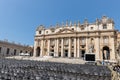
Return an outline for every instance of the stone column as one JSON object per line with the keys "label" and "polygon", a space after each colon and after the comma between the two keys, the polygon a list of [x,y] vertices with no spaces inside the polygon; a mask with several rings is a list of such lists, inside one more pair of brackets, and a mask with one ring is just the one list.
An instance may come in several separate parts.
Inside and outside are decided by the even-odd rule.
{"label": "stone column", "polygon": [[88,53],[88,37],[86,37],[86,49],[85,53]]}
{"label": "stone column", "polygon": [[115,47],[114,36],[111,36],[110,43],[111,46],[109,47],[110,51],[110,60],[115,60]]}
{"label": "stone column", "polygon": [[68,50],[69,48],[68,53],[68,57],[71,57],[71,38],[69,38],[69,46]]}
{"label": "stone column", "polygon": [[74,39],[74,57],[76,57],[76,36]]}
{"label": "stone column", "polygon": [[63,52],[64,45],[63,47],[63,37],[61,40],[61,56],[62,58],[64,53]]}
{"label": "stone column", "polygon": [[58,51],[59,48],[59,44],[58,46],[59,42],[57,37],[56,46],[56,54],[57,58],[58,56],[59,51],[58,53],[59,49]]}
{"label": "stone column", "polygon": [[[100,59],[103,60],[103,50],[102,52],[103,46],[100,46]],[[101,36],[100,39],[100,44],[104,45],[103,44],[103,36]]]}
{"label": "stone column", "polygon": [[48,41],[47,52],[48,53],[47,56],[49,56],[50,50],[50,39],[48,39]]}
{"label": "stone column", "polygon": [[2,55],[5,56],[6,56],[6,47],[4,45],[2,48]]}
{"label": "stone column", "polygon": [[96,51],[95,52],[96,60],[100,60],[100,42],[99,37],[96,37],[95,40],[95,49]]}
{"label": "stone column", "polygon": [[41,40],[41,45],[40,46],[41,50],[40,57],[43,57],[44,51],[44,40]]}
{"label": "stone column", "polygon": [[55,39],[55,43],[54,52],[55,53],[54,55],[56,58],[57,54],[57,47],[58,49],[57,39]]}
{"label": "stone column", "polygon": [[34,52],[33,57],[36,57],[36,51],[37,45],[37,41],[35,39],[34,44]]}
{"label": "stone column", "polygon": [[77,43],[77,58],[80,58],[80,40],[78,36]]}

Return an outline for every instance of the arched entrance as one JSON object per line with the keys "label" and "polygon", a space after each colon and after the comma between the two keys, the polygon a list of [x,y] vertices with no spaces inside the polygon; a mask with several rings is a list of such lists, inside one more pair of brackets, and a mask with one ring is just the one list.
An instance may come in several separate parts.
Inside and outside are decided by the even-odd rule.
{"label": "arched entrance", "polygon": [[16,48],[14,51],[14,55],[16,55]]}
{"label": "arched entrance", "polygon": [[36,51],[36,55],[37,57],[40,56],[40,47],[37,47]]}
{"label": "arched entrance", "polygon": [[109,60],[110,58],[110,50],[108,46],[104,46],[102,51],[103,55],[103,60]]}

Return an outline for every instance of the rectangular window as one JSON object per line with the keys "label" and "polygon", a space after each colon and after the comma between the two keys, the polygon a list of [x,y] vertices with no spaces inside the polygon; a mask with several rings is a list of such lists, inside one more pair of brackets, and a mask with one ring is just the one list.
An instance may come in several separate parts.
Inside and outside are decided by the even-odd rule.
{"label": "rectangular window", "polygon": [[107,25],[103,25],[103,29],[107,29]]}

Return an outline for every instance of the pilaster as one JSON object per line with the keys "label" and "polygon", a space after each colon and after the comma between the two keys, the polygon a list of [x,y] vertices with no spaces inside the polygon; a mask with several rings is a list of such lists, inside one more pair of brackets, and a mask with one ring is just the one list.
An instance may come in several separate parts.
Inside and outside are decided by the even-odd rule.
{"label": "pilaster", "polygon": [[86,49],[85,53],[88,53],[88,37],[86,37]]}
{"label": "pilaster", "polygon": [[68,50],[69,48],[68,53],[68,57],[71,57],[71,38],[69,38],[69,46]]}
{"label": "pilaster", "polygon": [[44,40],[41,40],[41,46],[40,44],[41,52],[40,57],[43,57],[44,51]]}
{"label": "pilaster", "polygon": [[80,58],[80,40],[78,36],[77,43],[77,57]]}
{"label": "pilaster", "polygon": [[47,52],[48,53],[47,56],[51,55],[49,54],[50,52],[50,39],[48,39],[48,41]]}
{"label": "pilaster", "polygon": [[95,52],[96,60],[100,60],[100,41],[99,37],[96,37],[95,40],[95,49],[96,51]]}
{"label": "pilaster", "polygon": [[74,39],[74,57],[78,56],[76,54],[76,36]]}
{"label": "pilaster", "polygon": [[59,49],[58,51],[59,47],[58,43],[59,43],[58,38],[57,37],[56,46],[56,54],[57,58],[58,56],[59,51],[58,53]]}
{"label": "pilaster", "polygon": [[35,39],[34,44],[34,52],[33,57],[36,57],[36,51],[37,45],[37,41]]}
{"label": "pilaster", "polygon": [[114,38],[115,37],[111,36],[111,46],[110,50],[111,48],[110,53],[110,58],[111,60],[115,60],[115,45]]}
{"label": "pilaster", "polygon": [[63,57],[63,37],[61,40],[61,57]]}

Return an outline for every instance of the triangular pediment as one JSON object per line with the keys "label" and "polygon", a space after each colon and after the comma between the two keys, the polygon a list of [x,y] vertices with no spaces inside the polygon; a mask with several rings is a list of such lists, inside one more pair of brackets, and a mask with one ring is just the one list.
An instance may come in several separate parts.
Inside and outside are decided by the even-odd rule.
{"label": "triangular pediment", "polygon": [[61,29],[56,33],[74,33],[76,31],[66,28],[62,29]]}

